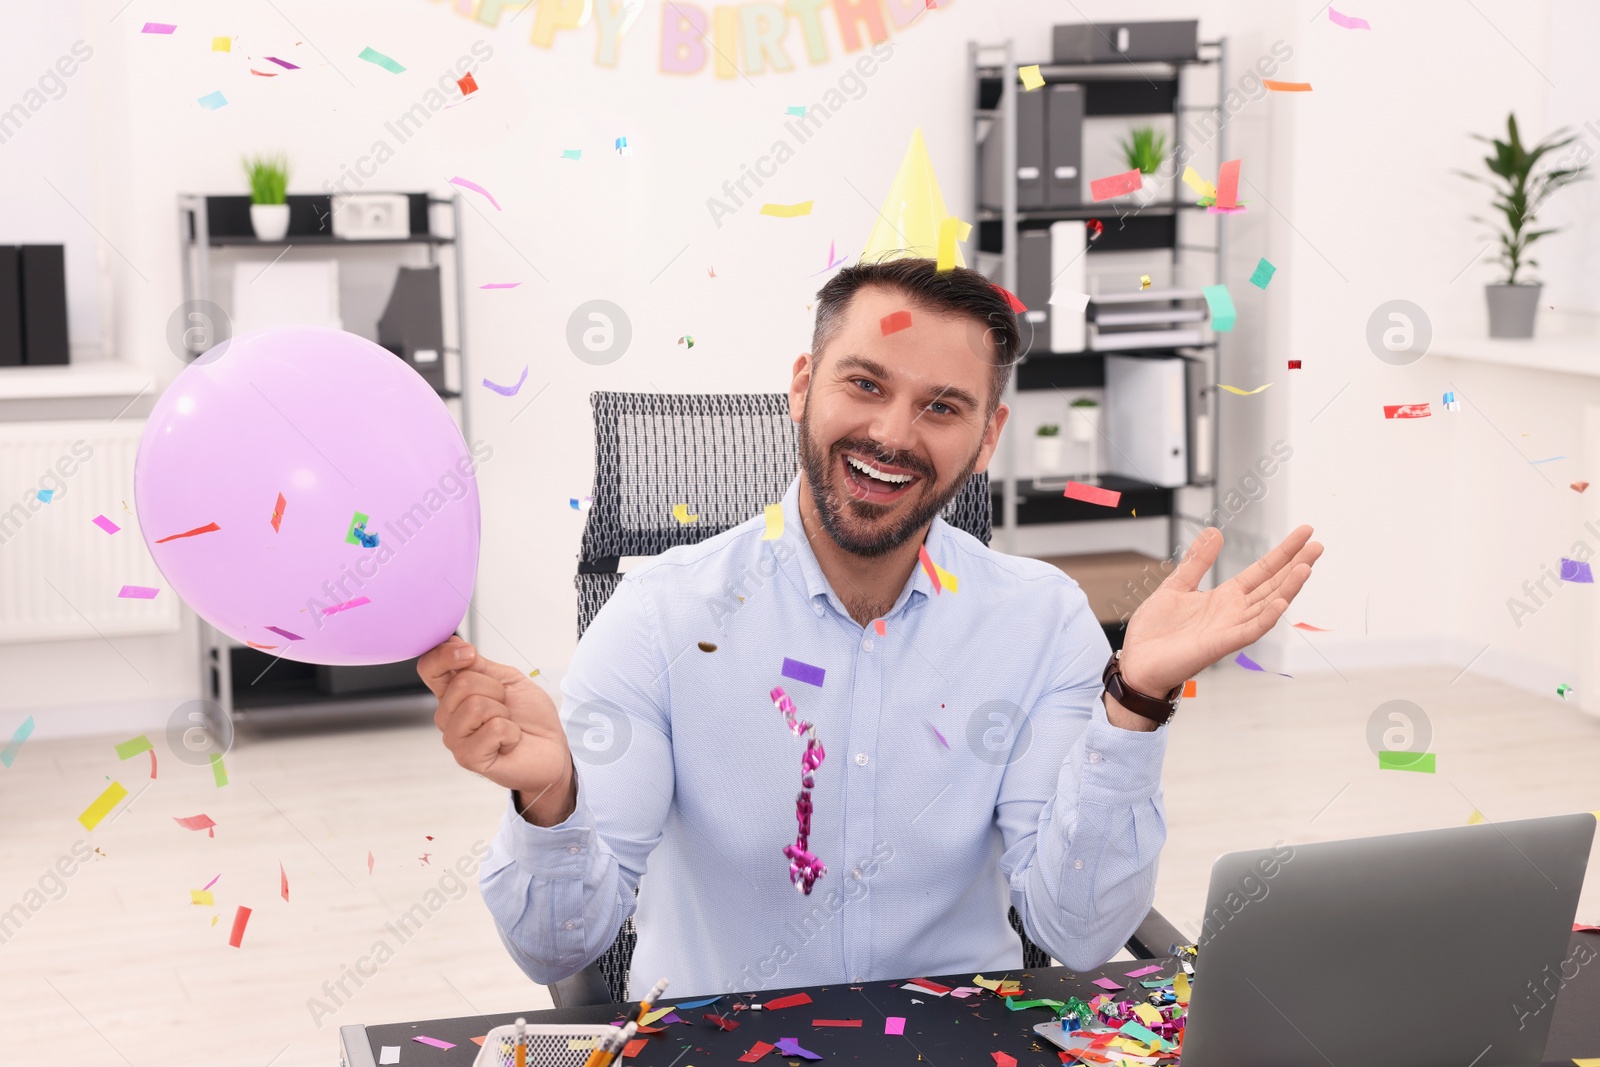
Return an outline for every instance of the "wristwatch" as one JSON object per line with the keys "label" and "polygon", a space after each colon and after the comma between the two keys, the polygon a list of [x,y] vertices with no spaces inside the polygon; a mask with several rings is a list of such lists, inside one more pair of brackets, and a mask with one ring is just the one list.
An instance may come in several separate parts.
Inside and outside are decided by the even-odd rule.
{"label": "wristwatch", "polygon": [[1106,692],[1124,708],[1129,711],[1160,724],[1168,723],[1175,713],[1183,691],[1183,684],[1178,685],[1163,697],[1154,697],[1133,690],[1126,683],[1122,675],[1119,662],[1121,650],[1117,650],[1108,661],[1102,679]]}

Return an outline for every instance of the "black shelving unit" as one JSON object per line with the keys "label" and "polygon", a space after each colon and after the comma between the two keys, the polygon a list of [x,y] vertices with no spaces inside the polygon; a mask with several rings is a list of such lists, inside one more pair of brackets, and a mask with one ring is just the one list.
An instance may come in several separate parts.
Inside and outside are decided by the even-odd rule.
{"label": "black shelving unit", "polygon": [[[250,218],[250,196],[182,194],[178,197],[184,301],[213,301],[213,252],[228,255],[253,249],[315,248],[320,253],[386,247],[400,254],[407,248],[424,248],[428,265],[441,265],[441,275],[453,275],[454,315],[446,314],[445,352],[459,358],[462,382],[468,381],[464,322],[465,284],[462,269],[460,197],[437,197],[427,193],[408,193],[408,236],[357,240],[333,235],[331,195],[288,195],[290,222],[283,240],[263,240],[255,236]],[[234,721],[310,713],[352,715],[432,710],[437,701],[415,673],[416,660],[373,666],[320,666],[284,659],[240,643],[199,619],[202,694]],[[468,441],[466,409],[459,390],[437,387]],[[475,616],[470,608],[462,628],[471,640]],[[447,233],[436,225],[448,218]]]}
{"label": "black shelving unit", "polygon": [[[973,216],[979,252],[1000,256],[1000,285],[1017,290],[1019,232],[1066,220],[1102,220],[1105,228],[1087,248],[1091,257],[1104,252],[1170,250],[1175,269],[1187,254],[1201,253],[1211,258],[1211,278],[1220,281],[1226,216],[1218,217],[1211,245],[1186,243],[1182,222],[1204,208],[1178,198],[1188,191],[1174,180],[1168,198],[1141,206],[1120,200],[1045,209],[1019,209],[1015,175],[1017,171],[1017,94],[1021,91],[1018,62],[1011,40],[996,44],[968,43],[969,100],[973,103]],[[1201,42],[1197,57],[1160,62],[1077,64],[1039,63],[1044,83],[1079,83],[1084,89],[1084,117],[1171,115],[1175,126],[1174,156],[1181,157],[1185,116],[1195,112],[1216,113],[1218,133],[1211,143],[1219,159],[1226,159],[1226,116],[1219,106],[1194,106],[1184,98],[1184,74],[1189,69],[1210,67],[1216,69],[1218,105],[1224,98],[1225,40]],[[1045,489],[1015,474],[1018,434],[1007,434],[991,470],[997,526],[1010,549],[1019,525],[1165,516],[1169,519],[1169,551],[1179,547],[1179,491],[1113,475],[1102,475],[1101,485],[1123,492],[1118,508],[1107,508],[1064,498],[1060,487]],[[1017,366],[1007,390],[1007,401],[1014,403],[1019,392],[1104,386],[1106,354],[1184,355],[1207,362],[1208,399],[1213,401],[1222,353],[1216,340],[1158,349],[1028,353]],[[988,137],[1002,137],[1003,207],[984,206],[980,128],[992,122]],[[1217,419],[1211,417],[1209,435],[1212,464],[1218,454]],[[1183,489],[1209,489],[1215,506],[1215,478]]]}

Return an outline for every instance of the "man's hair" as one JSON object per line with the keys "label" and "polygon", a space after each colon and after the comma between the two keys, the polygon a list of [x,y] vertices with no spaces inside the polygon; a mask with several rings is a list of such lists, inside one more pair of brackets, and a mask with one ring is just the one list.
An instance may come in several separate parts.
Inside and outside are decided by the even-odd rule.
{"label": "man's hair", "polygon": [[1017,318],[1004,294],[981,273],[961,266],[940,273],[935,260],[926,258],[899,258],[880,262],[864,262],[844,268],[819,290],[811,352],[817,359],[838,330],[841,320],[856,292],[866,286],[892,290],[904,296],[911,308],[959,314],[983,326],[984,349],[976,354],[991,365],[991,385],[988,409],[991,414],[999,403],[1011,371],[1022,349]]}

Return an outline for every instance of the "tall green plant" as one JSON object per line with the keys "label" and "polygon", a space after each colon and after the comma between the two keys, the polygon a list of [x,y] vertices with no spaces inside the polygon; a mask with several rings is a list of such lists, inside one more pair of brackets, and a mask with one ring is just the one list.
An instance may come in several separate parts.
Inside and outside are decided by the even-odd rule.
{"label": "tall green plant", "polygon": [[1513,112],[1508,116],[1506,140],[1474,134],[1474,138],[1492,146],[1494,151],[1483,160],[1491,178],[1463,171],[1457,172],[1494,190],[1491,207],[1500,214],[1493,220],[1474,216],[1474,220],[1496,228],[1500,249],[1498,258],[1506,270],[1505,284],[1518,284],[1518,274],[1524,268],[1538,267],[1538,262],[1527,257],[1528,248],[1540,238],[1558,232],[1558,228],[1532,229],[1537,213],[1548,197],[1563,186],[1588,177],[1585,164],[1570,166],[1559,164],[1535,172],[1541,158],[1572,143],[1576,136],[1563,136],[1565,130],[1556,131],[1543,141],[1530,147],[1523,144]]}
{"label": "tall green plant", "polygon": [[289,170],[285,154],[280,153],[272,156],[244,157],[242,164],[250,182],[252,203],[264,205],[285,204]]}
{"label": "tall green plant", "polygon": [[1132,129],[1128,137],[1120,143],[1128,166],[1147,175],[1156,173],[1166,155],[1167,138],[1165,134],[1158,132],[1155,128],[1146,126]]}

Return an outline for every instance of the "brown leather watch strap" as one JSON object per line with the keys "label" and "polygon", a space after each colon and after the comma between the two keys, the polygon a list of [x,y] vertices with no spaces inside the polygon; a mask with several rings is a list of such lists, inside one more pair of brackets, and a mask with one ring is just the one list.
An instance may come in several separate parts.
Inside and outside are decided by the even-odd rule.
{"label": "brown leather watch strap", "polygon": [[1103,683],[1107,692],[1125,709],[1159,724],[1165,724],[1173,717],[1183,690],[1183,685],[1177,686],[1164,697],[1153,697],[1134,690],[1126,684],[1120,669],[1120,650],[1109,659],[1103,674]]}

